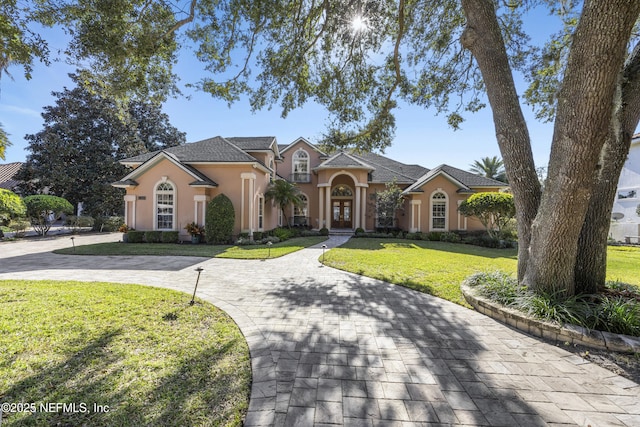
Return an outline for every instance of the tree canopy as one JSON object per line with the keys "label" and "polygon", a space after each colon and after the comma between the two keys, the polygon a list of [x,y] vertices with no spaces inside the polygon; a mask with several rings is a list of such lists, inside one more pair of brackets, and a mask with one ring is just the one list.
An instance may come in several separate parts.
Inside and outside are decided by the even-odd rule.
{"label": "tree canopy", "polygon": [[[89,65],[84,76],[104,75],[105,90],[165,96],[174,89],[172,69],[181,33],[190,39],[208,74],[194,85],[229,103],[248,93],[253,109],[279,105],[283,115],[311,100],[325,106],[330,116],[324,143],[370,149],[383,148],[391,144],[395,126],[394,111],[400,99],[445,113],[451,126],[459,126],[465,113],[474,113],[488,101],[493,113],[496,137],[516,206],[519,240],[518,279],[534,290],[589,291],[604,283],[607,232],[616,183],[640,116],[640,47],[634,27],[639,19],[640,3],[636,0],[565,2],[530,0],[508,2],[484,0],[394,1],[212,0],[189,0],[188,5],[161,0],[148,2],[142,0],[28,1],[19,14],[14,0],[3,3],[10,29],[24,30],[27,22],[35,20],[50,26],[56,23],[66,25],[73,40],[66,51],[74,61]],[[529,132],[522,111],[522,100],[538,105],[539,117],[554,121],[555,126],[544,193],[537,178]],[[528,12],[535,8],[545,8],[564,25],[545,45],[532,45],[522,26]],[[47,58],[38,39],[24,32],[17,35],[31,49],[20,63],[28,67],[28,58]],[[519,95],[513,77],[518,71],[531,81],[530,89]],[[20,45],[11,48],[20,53]]]}
{"label": "tree canopy", "polygon": [[56,105],[45,107],[42,115],[45,122],[43,130],[35,134],[27,135],[29,155],[19,178],[26,182],[24,191],[31,194],[41,192],[46,189],[49,193],[64,197],[75,205],[81,201],[85,210],[92,216],[119,214],[122,207],[122,193],[110,185],[126,174],[126,168],[117,162],[123,158],[184,143],[186,135],[170,125],[168,116],[160,111],[160,106],[131,100],[122,109],[115,100],[98,95],[81,86],[53,93],[57,98]]}
{"label": "tree canopy", "polygon": [[470,171],[477,174],[488,178],[495,179],[502,182],[506,182],[506,173],[504,169],[504,164],[501,159],[499,159],[497,155],[492,157],[485,157],[475,161],[470,166]]}

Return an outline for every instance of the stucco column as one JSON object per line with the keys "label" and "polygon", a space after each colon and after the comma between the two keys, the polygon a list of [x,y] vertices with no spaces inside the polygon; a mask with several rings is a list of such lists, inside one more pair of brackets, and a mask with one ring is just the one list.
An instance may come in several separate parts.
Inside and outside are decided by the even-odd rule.
{"label": "stucco column", "polygon": [[[135,228],[136,222],[136,199],[137,199],[136,195],[124,195],[125,207],[125,215],[124,217],[126,225],[131,228]],[[131,204],[131,212],[129,212],[129,204]],[[131,219],[129,216],[131,213]]]}
{"label": "stucco column", "polygon": [[366,227],[366,202],[367,198],[366,193],[367,195],[367,189],[366,187],[362,187],[361,192],[362,190],[362,196],[361,201],[362,205],[361,214],[361,226],[364,230]]}
{"label": "stucco column", "polygon": [[324,195],[325,189],[324,187],[320,187],[318,188],[319,192],[319,202],[318,206],[319,212],[319,222],[318,227],[319,229],[323,227],[324,213],[324,205],[323,200],[324,202]]}
{"label": "stucco column", "polygon": [[[204,225],[205,221],[206,208],[207,196],[205,195],[194,195],[194,223]],[[200,217],[200,222],[199,220]]]}
{"label": "stucco column", "polygon": [[421,226],[420,222],[421,220],[421,200],[411,200],[410,204],[411,208],[411,227],[410,232],[420,232]]}
{"label": "stucco column", "polygon": [[354,228],[359,228],[361,223],[361,211],[362,213],[361,204],[361,192],[359,188],[360,187],[356,187],[355,196],[355,215]]}
{"label": "stucco column", "polygon": [[249,206],[249,220],[248,218],[249,226],[249,234],[250,238],[253,234],[254,226],[255,203],[254,205],[255,191],[255,177],[249,180],[249,200],[248,198]]}
{"label": "stucco column", "polygon": [[326,192],[325,203],[327,218],[326,228],[329,230],[331,229],[332,216],[333,214],[331,208],[331,192],[330,187],[326,187]]}

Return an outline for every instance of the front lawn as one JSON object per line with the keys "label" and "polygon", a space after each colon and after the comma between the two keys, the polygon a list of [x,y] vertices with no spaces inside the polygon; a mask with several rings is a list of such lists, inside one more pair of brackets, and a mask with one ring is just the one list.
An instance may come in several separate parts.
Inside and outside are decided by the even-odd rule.
{"label": "front lawn", "polygon": [[[426,241],[415,241],[388,239],[355,238],[338,248],[333,249],[326,254],[326,264],[333,267],[398,284],[437,296],[461,305],[468,306],[460,290],[460,283],[473,273],[499,271],[515,274],[517,267],[517,251],[513,249],[491,249],[471,245]],[[620,247],[610,247],[608,255],[608,279],[621,281],[640,286],[640,276],[638,270],[640,263],[640,248]]]}
{"label": "front lawn", "polygon": [[328,239],[324,236],[311,236],[309,237],[301,237],[289,239],[283,242],[272,244],[270,250],[267,245],[257,245],[235,246],[227,248],[215,256],[221,258],[248,259],[256,259],[277,258],[310,246],[316,245]]}
{"label": "front lawn", "polygon": [[0,403],[13,404],[2,415],[2,426],[47,425],[136,426],[145,425],[212,425],[241,426],[248,407],[251,379],[250,359],[247,345],[237,326],[227,315],[212,305],[199,301],[193,306],[189,305],[190,296],[179,292],[136,285],[43,281],[0,281]]}
{"label": "front lawn", "polygon": [[[67,248],[54,251],[53,253],[69,255],[122,255],[133,256],[137,255],[178,256],[215,257],[245,259],[261,259],[267,257],[269,250],[266,245],[233,246],[225,245],[215,245],[199,244],[195,245],[188,243],[179,244],[163,243],[132,243],[112,242],[78,246],[75,249],[71,246]],[[293,238],[276,244],[271,245],[271,258],[279,257],[319,243],[327,239],[327,237],[319,236]]]}

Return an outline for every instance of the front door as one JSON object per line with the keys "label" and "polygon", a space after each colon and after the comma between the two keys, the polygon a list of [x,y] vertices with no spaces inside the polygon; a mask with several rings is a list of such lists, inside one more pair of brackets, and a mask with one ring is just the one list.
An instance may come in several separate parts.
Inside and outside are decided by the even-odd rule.
{"label": "front door", "polygon": [[352,228],[351,209],[351,200],[333,200],[332,221],[331,228]]}

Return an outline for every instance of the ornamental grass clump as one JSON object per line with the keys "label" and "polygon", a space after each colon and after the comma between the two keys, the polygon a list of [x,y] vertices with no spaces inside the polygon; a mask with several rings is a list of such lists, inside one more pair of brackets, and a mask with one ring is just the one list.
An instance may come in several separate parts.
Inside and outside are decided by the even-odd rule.
{"label": "ornamental grass clump", "polygon": [[526,292],[526,288],[518,284],[516,279],[503,272],[498,271],[487,273],[477,273],[466,279],[467,285],[477,288],[481,295],[504,306],[510,306],[514,305],[518,298],[523,296]]}
{"label": "ornamental grass clump", "polygon": [[602,293],[577,295],[566,298],[563,292],[551,293],[535,293],[528,291],[526,287],[518,285],[517,280],[508,274],[500,272],[478,273],[466,279],[466,284],[477,289],[480,295],[502,305],[521,311],[534,318],[563,325],[568,324],[578,325],[588,329],[605,331],[633,336],[640,336],[640,291],[635,287],[617,282],[608,282]]}

